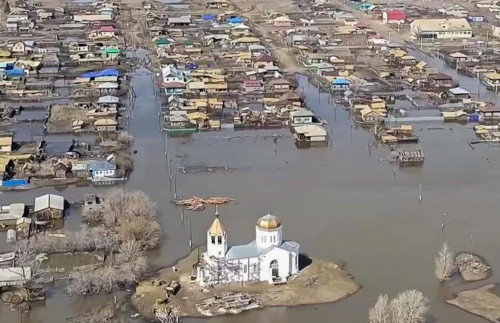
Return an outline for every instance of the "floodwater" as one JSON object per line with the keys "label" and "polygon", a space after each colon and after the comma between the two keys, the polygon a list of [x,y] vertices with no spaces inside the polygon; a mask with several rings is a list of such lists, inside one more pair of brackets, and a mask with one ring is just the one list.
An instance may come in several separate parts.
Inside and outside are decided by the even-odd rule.
{"label": "floodwater", "polygon": [[[414,124],[426,156],[424,167],[394,170],[393,166],[384,160],[389,155],[386,148],[374,146],[369,151],[370,133],[364,129],[352,127],[348,112],[329,104],[327,94],[320,94],[304,77],[299,76],[300,91],[305,94],[307,103],[320,118],[328,120],[333,140],[331,148],[296,149],[288,129],[264,131],[224,131],[194,134],[190,137],[168,139],[165,158],[165,141],[159,129],[159,120],[152,81],[146,70],[141,70],[131,79],[137,95],[129,129],[135,138],[135,169],[125,187],[130,190],[142,190],[157,202],[163,233],[160,247],[149,254],[152,268],[170,265],[189,252],[190,224],[194,246],[205,244],[205,232],[213,218],[214,209],[197,212],[185,211],[184,222],[180,216],[180,210],[172,204],[174,181],[169,181],[168,162],[170,158],[178,196],[227,196],[237,199],[234,203],[220,207],[221,219],[227,229],[230,244],[246,243],[254,238],[254,226],[257,218],[270,212],[282,219],[286,238],[299,241],[302,252],[310,256],[347,263],[346,268],[363,287],[358,293],[337,303],[290,308],[275,308],[251,311],[242,315],[213,318],[209,322],[274,322],[367,322],[368,310],[381,292],[392,296],[406,289],[420,289],[430,300],[431,312],[429,322],[475,323],[483,320],[444,303],[442,298],[450,292],[434,279],[434,257],[443,242],[447,241],[454,250],[474,250],[486,258],[493,267],[494,276],[486,282],[498,281],[495,269],[499,268],[497,229],[500,222],[497,213],[498,183],[500,160],[500,146],[477,145],[474,151],[467,143],[475,139],[472,126],[436,123]],[[65,296],[63,286],[51,290],[45,306],[37,306],[22,318],[25,323],[62,322],[68,317],[112,298],[104,296],[82,298]],[[23,193],[7,192],[0,196],[1,203],[23,202],[32,203],[35,196],[47,193],[61,193],[69,200],[81,199],[85,192],[103,192],[106,188],[72,187],[61,192],[53,188],[44,188]],[[16,313],[9,313],[6,307],[0,307],[0,322],[20,322]],[[183,174],[178,166],[214,167],[209,171]],[[72,212],[67,221],[68,228],[78,228],[80,221],[78,212]],[[452,287],[453,291],[478,286],[472,284]],[[276,152],[272,134],[281,135]],[[447,213],[444,232],[441,227],[443,213]],[[419,203],[419,184],[423,191],[423,202]],[[0,236],[0,248],[5,249],[4,236]],[[186,318],[183,322],[197,322],[201,320]]]}

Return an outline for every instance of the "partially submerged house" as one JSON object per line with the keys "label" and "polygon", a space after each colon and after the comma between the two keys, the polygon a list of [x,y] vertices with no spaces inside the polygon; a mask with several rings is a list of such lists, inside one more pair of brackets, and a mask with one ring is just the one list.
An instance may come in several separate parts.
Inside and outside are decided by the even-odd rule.
{"label": "partially submerged house", "polygon": [[306,125],[300,126],[294,128],[296,146],[300,148],[304,148],[314,146],[327,146],[327,132],[323,126],[315,124]]}

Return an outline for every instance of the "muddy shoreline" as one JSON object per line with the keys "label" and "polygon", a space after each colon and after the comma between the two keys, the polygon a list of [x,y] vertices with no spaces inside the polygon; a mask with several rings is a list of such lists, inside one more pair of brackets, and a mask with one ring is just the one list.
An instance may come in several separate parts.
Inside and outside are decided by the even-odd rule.
{"label": "muddy shoreline", "polygon": [[[150,320],[154,318],[153,309],[157,306],[174,307],[179,309],[179,317],[208,317],[197,311],[196,305],[207,299],[227,292],[236,293],[247,293],[255,297],[261,304],[260,308],[273,307],[291,307],[336,302],[353,294],[359,290],[362,286],[355,282],[352,276],[335,263],[313,258],[302,257],[301,261],[305,265],[297,275],[291,277],[285,285],[272,285],[265,283],[238,283],[223,285],[218,285],[208,291],[202,291],[202,288],[195,283],[191,283],[190,278],[192,271],[192,265],[197,261],[197,253],[195,249],[186,257],[178,261],[174,266],[158,270],[153,276],[140,282],[136,288],[135,294],[131,298],[132,303],[139,313]],[[176,295],[171,295],[167,302],[165,288],[172,281],[178,281],[182,287]],[[309,286],[307,283],[312,277],[316,282]],[[158,280],[162,282],[161,286],[157,285]],[[224,315],[220,313],[213,316]],[[157,305],[160,301],[163,305]]]}

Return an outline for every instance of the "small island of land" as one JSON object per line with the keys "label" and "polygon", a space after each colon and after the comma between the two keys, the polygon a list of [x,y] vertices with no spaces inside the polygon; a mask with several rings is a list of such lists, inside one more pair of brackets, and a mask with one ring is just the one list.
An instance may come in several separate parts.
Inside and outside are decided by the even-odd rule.
{"label": "small island of land", "polygon": [[[159,270],[154,277],[140,282],[132,299],[132,303],[141,314],[148,318],[154,318],[154,308],[160,303],[176,308],[179,316],[203,317],[205,315],[198,311],[196,305],[216,296],[226,293],[242,293],[252,296],[259,305],[248,308],[277,306],[293,306],[335,302],[357,292],[361,288],[348,273],[335,263],[317,259],[301,259],[302,268],[297,275],[292,276],[286,284],[275,285],[264,283],[237,283],[216,285],[211,290],[205,290],[196,283],[191,281],[192,269],[197,260],[197,252],[192,252],[189,256],[181,260],[173,267]],[[166,302],[166,286],[173,281],[179,282],[181,287],[176,295],[171,295]],[[158,281],[167,283],[158,285]],[[211,315],[225,314],[220,312]]]}
{"label": "small island of land", "polygon": [[468,312],[482,317],[493,322],[498,322],[498,318],[500,317],[500,297],[494,292],[495,285],[490,284],[475,289],[459,292],[455,298],[446,302],[453,305],[454,305]]}

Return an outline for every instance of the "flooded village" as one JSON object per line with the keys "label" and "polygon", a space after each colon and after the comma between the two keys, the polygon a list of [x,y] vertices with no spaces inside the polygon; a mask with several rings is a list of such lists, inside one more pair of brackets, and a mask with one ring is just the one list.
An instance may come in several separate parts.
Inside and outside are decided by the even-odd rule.
{"label": "flooded village", "polygon": [[500,125],[499,5],[494,1],[386,3],[292,0],[246,2],[235,0],[148,1],[4,1],[0,2],[0,317],[7,322],[195,322],[203,318],[215,322],[240,321],[317,322],[469,322],[496,321],[500,309],[496,249],[497,207]]}

